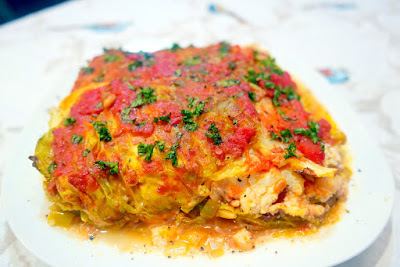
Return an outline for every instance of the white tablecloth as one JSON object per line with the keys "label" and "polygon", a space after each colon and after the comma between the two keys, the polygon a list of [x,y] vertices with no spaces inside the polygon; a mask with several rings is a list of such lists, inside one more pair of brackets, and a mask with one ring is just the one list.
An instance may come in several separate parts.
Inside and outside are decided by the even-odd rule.
{"label": "white tablecloth", "polygon": [[[201,45],[225,40],[235,43],[245,44],[260,43],[278,59],[297,58],[306,67],[319,72],[332,82],[336,91],[340,91],[352,105],[384,152],[395,176],[397,197],[392,218],[377,241],[364,252],[340,266],[400,266],[399,196],[400,182],[400,1],[330,1],[326,0],[312,1],[212,1],[214,2],[173,0],[165,1],[82,0],[69,2],[31,15],[16,21],[0,26],[0,79],[1,83],[0,112],[0,179],[26,120],[30,117],[48,91],[67,86],[71,87],[79,69],[89,58],[102,52],[102,47],[122,47],[128,50],[146,49],[150,50],[168,47],[174,42]],[[8,226],[0,208],[0,266],[46,266],[33,255],[17,240]]]}

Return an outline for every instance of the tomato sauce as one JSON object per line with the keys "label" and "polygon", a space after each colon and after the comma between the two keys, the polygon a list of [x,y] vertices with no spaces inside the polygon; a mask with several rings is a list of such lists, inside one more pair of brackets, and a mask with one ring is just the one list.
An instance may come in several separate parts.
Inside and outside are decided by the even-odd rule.
{"label": "tomato sauce", "polygon": [[[311,116],[304,108],[298,95],[296,85],[287,72],[281,70],[268,55],[259,53],[252,48],[242,48],[238,46],[228,46],[227,51],[222,49],[222,43],[204,48],[169,49],[152,53],[132,53],[121,50],[106,50],[104,54],[93,59],[86,68],[82,68],[73,90],[105,81],[108,85],[84,92],[72,106],[69,116],[76,120],[75,124],[67,126],[62,124],[53,130],[54,140],[52,146],[57,167],[52,176],[57,178],[67,176],[68,182],[81,192],[93,192],[99,186],[98,179],[106,176],[111,167],[107,165],[99,166],[96,161],[117,162],[117,167],[122,168],[122,155],[114,154],[106,155],[101,147],[109,148],[126,146],[129,139],[136,145],[143,144],[149,145],[158,140],[165,142],[165,150],[159,152],[162,157],[154,157],[148,161],[141,156],[142,170],[126,169],[125,178],[126,183],[135,185],[141,176],[156,174],[166,175],[165,171],[172,166],[176,171],[175,176],[170,173],[160,183],[158,194],[165,194],[186,185],[190,191],[200,185],[204,179],[200,178],[194,182],[186,177],[190,174],[197,175],[210,164],[216,165],[217,170],[223,168],[227,163],[244,155],[252,145],[256,143],[262,127],[268,133],[278,134],[288,129],[292,134],[290,141],[296,145],[296,151],[302,156],[322,165],[324,160],[323,144],[335,142],[330,135],[330,124],[325,120],[318,121],[317,139],[313,140],[309,137]],[[85,142],[89,131],[93,131],[94,122],[105,124],[102,135],[110,132],[110,140],[95,146],[90,153],[86,151]],[[263,122],[256,107],[263,98],[267,98],[274,103],[275,114],[263,114]],[[272,163],[267,160],[262,165],[253,163],[253,170],[268,169]],[[307,134],[294,134],[295,129],[304,129]],[[76,136],[81,137],[83,142],[72,141]],[[95,138],[102,138],[98,128]],[[48,192],[53,192],[55,186],[50,186]]]}

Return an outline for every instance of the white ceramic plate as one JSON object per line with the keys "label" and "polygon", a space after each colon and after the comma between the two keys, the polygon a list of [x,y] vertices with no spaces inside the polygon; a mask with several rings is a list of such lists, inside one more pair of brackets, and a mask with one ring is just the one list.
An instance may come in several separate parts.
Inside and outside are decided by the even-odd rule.
{"label": "white ceramic plate", "polygon": [[315,95],[328,109],[340,127],[346,134],[352,150],[354,159],[353,166],[354,172],[349,188],[349,197],[346,205],[350,213],[345,213],[342,219],[334,225],[323,229],[317,234],[310,237],[298,238],[293,240],[277,239],[252,251],[244,253],[227,254],[216,259],[209,259],[205,257],[168,259],[163,256],[154,254],[132,254],[119,251],[118,249],[102,243],[93,243],[89,241],[80,241],[69,236],[67,232],[49,226],[46,222],[45,215],[48,204],[44,195],[41,178],[36,169],[31,166],[28,156],[33,155],[37,140],[47,129],[48,115],[46,109],[56,105],[54,92],[31,120],[23,132],[18,145],[15,149],[16,154],[5,172],[2,189],[3,204],[8,221],[15,234],[24,245],[41,259],[54,266],[85,266],[94,265],[98,266],[139,265],[156,266],[163,265],[184,266],[188,265],[203,266],[241,266],[246,265],[295,266],[324,266],[338,264],[355,256],[367,248],[378,236],[386,224],[391,212],[394,195],[394,185],[392,176],[382,154],[344,98],[334,92],[333,88],[317,73],[294,65],[286,64],[287,69],[301,79]]}

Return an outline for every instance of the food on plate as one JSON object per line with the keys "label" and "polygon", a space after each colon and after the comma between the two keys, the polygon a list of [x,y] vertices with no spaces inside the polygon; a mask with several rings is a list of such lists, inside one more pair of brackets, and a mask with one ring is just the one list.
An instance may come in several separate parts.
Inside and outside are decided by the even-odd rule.
{"label": "food on plate", "polygon": [[263,233],[275,233],[285,229],[301,231],[325,224],[338,203],[346,199],[348,182],[351,172],[347,161],[346,138],[324,108],[308,90],[282,69],[269,54],[253,46],[241,47],[222,42],[201,49],[193,46],[182,48],[175,43],[172,48],[151,53],[142,52],[134,53],[121,50],[105,50],[103,55],[95,57],[86,67],[82,68],[71,92],[51,113],[50,130],[39,140],[33,157],[34,165],[43,175],[46,195],[53,204],[47,220],[52,224],[66,227],[78,223],[98,229],[145,229],[153,245],[166,247],[181,242],[188,251],[193,248],[210,251],[217,255],[225,248],[248,250],[252,248]]}

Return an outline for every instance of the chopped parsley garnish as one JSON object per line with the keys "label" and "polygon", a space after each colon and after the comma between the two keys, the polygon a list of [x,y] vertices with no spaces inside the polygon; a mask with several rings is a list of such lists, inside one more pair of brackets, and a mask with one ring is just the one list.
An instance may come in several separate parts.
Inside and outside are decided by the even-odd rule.
{"label": "chopped parsley garnish", "polygon": [[155,117],[154,116],[153,122],[156,122],[161,121],[169,123],[171,121],[170,114],[171,116],[171,111],[167,116]]}
{"label": "chopped parsley garnish", "polygon": [[274,89],[275,85],[274,83],[269,81],[265,81],[265,83],[264,84],[267,89]]}
{"label": "chopped parsley garnish", "polygon": [[244,94],[245,93],[241,92],[236,95],[232,95],[232,98],[237,98],[243,96]]}
{"label": "chopped parsley garnish", "polygon": [[284,158],[287,159],[291,157],[295,157],[300,158],[300,156],[296,154],[295,155],[296,147],[296,146],[294,142],[290,143],[290,145],[286,148],[284,149],[287,151],[284,155]]}
{"label": "chopped parsley garnish", "polygon": [[306,122],[308,123],[309,129],[300,128],[293,130],[294,135],[295,134],[300,134],[309,137],[313,143],[317,143],[319,141],[323,141],[318,137],[320,126],[320,124],[313,121]]}
{"label": "chopped parsley garnish", "polygon": [[132,85],[129,83],[127,84],[128,88],[129,89],[133,91],[137,90],[136,89],[136,87]]}
{"label": "chopped parsley garnish", "polygon": [[100,108],[104,105],[102,104],[104,103],[100,102],[93,107],[98,108]]}
{"label": "chopped parsley garnish", "polygon": [[82,155],[84,156],[82,157],[86,157],[88,154],[88,153],[92,152],[88,149],[85,149]]}
{"label": "chopped parsley garnish", "polygon": [[84,138],[80,135],[75,134],[71,137],[71,141],[75,144],[79,144],[82,143],[83,139]]}
{"label": "chopped parsley garnish", "polygon": [[219,51],[220,53],[219,52],[219,57],[223,58],[224,57],[228,56],[230,48],[230,44],[227,42],[224,41],[220,43]]}
{"label": "chopped parsley garnish", "polygon": [[292,86],[288,86],[282,89],[280,89],[282,93],[286,94],[287,95],[287,99],[290,100],[297,99],[295,100],[300,100],[300,96],[295,92]]}
{"label": "chopped parsley garnish", "polygon": [[236,120],[237,119],[233,120],[233,125],[235,125],[239,122]]}
{"label": "chopped parsley garnish", "polygon": [[233,62],[229,61],[228,64],[228,66],[230,70],[234,70],[236,68],[236,64]]}
{"label": "chopped parsley garnish", "polygon": [[68,117],[70,118],[66,118],[63,123],[65,126],[70,126],[76,123],[76,119],[72,117]]}
{"label": "chopped parsley garnish", "polygon": [[112,137],[108,130],[106,126],[107,124],[107,122],[103,123],[97,121],[93,123],[93,126],[97,133],[98,133],[100,141],[108,142],[112,140]]}
{"label": "chopped parsley garnish", "polygon": [[135,118],[132,122],[132,124],[136,125],[135,126],[140,128],[141,127],[145,125],[146,125],[147,121],[148,120],[140,121],[142,122],[137,122],[137,118]]}
{"label": "chopped parsley garnish", "polygon": [[143,66],[143,62],[139,60],[135,60],[134,62],[129,64],[128,67],[129,71],[134,71],[138,68]]}
{"label": "chopped parsley garnish", "polygon": [[295,121],[299,120],[297,118],[295,119],[291,118],[286,116],[284,112],[279,108],[277,108],[278,112],[282,117],[285,121]]}
{"label": "chopped parsley garnish", "polygon": [[171,151],[167,154],[165,159],[167,160],[171,160],[172,161],[172,165],[175,167],[179,166],[178,165],[177,152],[178,146],[179,148],[179,143],[177,142],[171,147]]}
{"label": "chopped parsley garnish", "polygon": [[[198,125],[194,120],[197,117],[201,115],[204,111],[205,105],[204,101],[200,101],[195,108],[196,109],[192,112],[189,110],[181,110],[181,114],[183,115],[182,121],[184,122],[184,126],[187,131],[189,132],[193,132],[197,129]],[[188,97],[189,105],[187,106],[192,107],[197,103],[198,99],[194,98]]]}
{"label": "chopped parsley garnish", "polygon": [[47,169],[49,174],[52,174],[55,170],[57,168],[57,164],[55,163],[53,163],[49,165]]}
{"label": "chopped parsley garnish", "polygon": [[182,70],[181,69],[177,69],[176,71],[175,69],[174,75],[177,76],[181,76],[182,72]]}
{"label": "chopped parsley garnish", "polygon": [[270,78],[270,74],[268,73],[257,73],[253,70],[248,70],[248,76],[244,76],[245,79],[249,82],[256,84],[258,84],[258,81],[262,80],[266,80]]}
{"label": "chopped parsley garnish", "polygon": [[240,80],[232,79],[228,79],[224,80],[221,80],[216,82],[217,85],[223,87],[229,87],[227,86],[237,85],[241,83],[241,81]]}
{"label": "chopped parsley garnish", "polygon": [[209,127],[207,133],[206,131],[205,136],[210,138],[213,139],[214,143],[214,145],[218,146],[222,143],[222,139],[219,133],[219,131],[217,127],[216,127],[214,123],[211,123]]}
{"label": "chopped parsley garnish", "polygon": [[165,148],[165,143],[167,143],[163,140],[156,140],[155,142],[155,146],[161,151],[163,152]]}
{"label": "chopped parsley garnish", "polygon": [[110,162],[100,161],[96,161],[94,164],[98,166],[101,170],[106,170],[108,166],[108,172],[111,174],[118,174],[119,170],[118,166],[118,162]]}
{"label": "chopped parsley garnish", "polygon": [[131,103],[131,107],[138,107],[147,104],[156,102],[157,98],[154,94],[154,90],[151,88],[147,86],[145,87],[140,87],[141,92],[137,95],[135,100]]}
{"label": "chopped parsley garnish", "polygon": [[190,66],[197,65],[201,63],[201,60],[199,56],[197,55],[192,58],[188,59],[183,62],[182,61],[182,65]]}
{"label": "chopped parsley garnish", "polygon": [[130,123],[131,121],[130,117],[129,114],[130,116],[131,107],[126,107],[128,108],[124,108],[121,112],[121,118],[124,124],[125,123]]}
{"label": "chopped parsley garnish", "polygon": [[256,94],[253,92],[249,91],[247,92],[250,100],[254,102],[256,101]]}
{"label": "chopped parsley garnish", "polygon": [[140,156],[144,156],[145,154],[145,161],[151,162],[151,158],[153,153],[154,145],[150,144],[144,144],[140,142],[140,144],[138,146],[138,153]]}
{"label": "chopped parsley garnish", "polygon": [[204,101],[200,101],[193,112],[194,115],[196,116],[200,116],[204,111],[205,105]]}
{"label": "chopped parsley garnish", "polygon": [[188,106],[190,108],[194,107],[197,103],[198,99],[199,98],[193,97],[188,97],[186,98],[189,103]]}
{"label": "chopped parsley garnish", "polygon": [[104,81],[104,78],[105,74],[103,73],[101,73],[100,76],[97,77],[92,80],[95,82],[100,82]]}
{"label": "chopped parsley garnish", "polygon": [[105,56],[105,62],[114,62],[120,60],[121,58],[117,56],[113,53],[107,53]]}
{"label": "chopped parsley garnish", "polygon": [[281,92],[279,89],[276,89],[274,92],[273,100],[272,101],[274,106],[278,107],[282,105],[281,104],[278,100],[279,96],[280,98]]}
{"label": "chopped parsley garnish", "polygon": [[273,141],[274,140],[282,141],[282,139],[279,135],[272,131],[270,131],[270,137]]}
{"label": "chopped parsley garnish", "polygon": [[176,86],[181,86],[185,84],[183,81],[175,81],[171,83]]}
{"label": "chopped parsley garnish", "polygon": [[94,72],[94,68],[88,67],[83,67],[81,70],[85,75],[90,74]]}
{"label": "chopped parsley garnish", "polygon": [[285,94],[286,94],[287,98],[289,101],[294,99],[299,100],[300,98],[300,97],[294,90],[292,86],[288,86],[284,88],[281,88],[281,86],[277,86],[274,92],[273,100],[273,104],[278,107],[282,105],[281,104],[278,100],[282,93]]}
{"label": "chopped parsley garnish", "polygon": [[284,129],[286,130],[282,130],[281,129],[280,134],[282,138],[283,143],[289,143],[290,139],[293,137],[290,130],[288,129]]}
{"label": "chopped parsley garnish", "polygon": [[258,58],[258,62],[259,62],[266,67],[271,71],[281,76],[283,75],[283,72],[277,64],[276,65],[275,59],[269,56],[268,55],[267,59],[263,60],[259,60]]}
{"label": "chopped parsley garnish", "polygon": [[180,49],[181,49],[180,45],[176,43],[173,43],[172,48],[171,46],[171,51],[175,52]]}
{"label": "chopped parsley garnish", "polygon": [[197,128],[197,123],[194,121],[193,114],[191,111],[187,110],[181,110],[181,114],[183,115],[182,121],[184,122],[184,126],[187,131],[190,132],[194,132]]}

